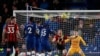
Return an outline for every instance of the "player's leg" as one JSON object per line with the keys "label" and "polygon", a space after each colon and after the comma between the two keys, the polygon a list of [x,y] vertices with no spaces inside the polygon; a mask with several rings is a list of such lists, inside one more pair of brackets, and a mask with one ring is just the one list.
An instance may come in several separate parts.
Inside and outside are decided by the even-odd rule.
{"label": "player's leg", "polygon": [[41,56],[47,56],[45,54],[46,51],[45,48],[46,50],[45,45],[46,41],[44,44],[44,41],[41,41]]}
{"label": "player's leg", "polygon": [[15,49],[15,56],[18,56],[19,53],[18,42],[14,42],[13,44]]}
{"label": "player's leg", "polygon": [[27,37],[26,42],[27,51],[27,55],[31,55],[31,39],[28,38],[30,37]]}
{"label": "player's leg", "polygon": [[33,38],[33,42],[34,48],[33,48],[35,52],[36,48],[36,37],[34,36]]}
{"label": "player's leg", "polygon": [[62,56],[66,56],[67,50],[65,49],[65,45],[62,44],[61,47],[62,45],[61,50],[61,54]]}
{"label": "player's leg", "polygon": [[32,41],[33,41],[32,47],[33,46],[32,54],[35,54],[36,52],[36,37],[33,37]]}
{"label": "player's leg", "polygon": [[63,50],[65,49],[65,45],[57,43],[59,44],[57,44],[58,48],[57,46],[58,52],[58,54],[61,56],[63,56]]}
{"label": "player's leg", "polygon": [[12,45],[12,43],[11,42],[7,42],[7,52],[6,56],[10,56]]}
{"label": "player's leg", "polygon": [[51,45],[49,41],[46,41],[46,44],[44,41],[45,47],[45,51],[46,51],[50,52],[51,50]]}
{"label": "player's leg", "polygon": [[48,55],[51,56],[52,52],[51,53],[52,48],[50,43],[51,42],[48,41],[44,42],[45,46],[44,45],[45,49],[44,49],[47,53],[48,51]]}
{"label": "player's leg", "polygon": [[36,50],[34,51],[38,52],[39,46],[39,39],[40,38],[36,37]]}
{"label": "player's leg", "polygon": [[42,51],[42,43],[41,38],[37,39],[39,40],[38,47],[39,47],[38,50],[40,54]]}
{"label": "player's leg", "polygon": [[75,50],[74,51],[71,47],[68,51],[67,56],[72,56],[73,55]]}
{"label": "player's leg", "polygon": [[67,54],[67,50],[65,49],[62,51],[63,55],[64,56],[68,55]]}
{"label": "player's leg", "polygon": [[37,41],[38,46],[37,50],[40,54],[42,51],[42,43],[41,38],[38,38],[38,43]]}
{"label": "player's leg", "polygon": [[82,48],[81,50],[80,48],[78,53],[82,56],[85,56],[84,51],[83,53]]}
{"label": "player's leg", "polygon": [[36,55],[39,56],[42,50],[41,41],[41,40],[38,36],[36,39]]}

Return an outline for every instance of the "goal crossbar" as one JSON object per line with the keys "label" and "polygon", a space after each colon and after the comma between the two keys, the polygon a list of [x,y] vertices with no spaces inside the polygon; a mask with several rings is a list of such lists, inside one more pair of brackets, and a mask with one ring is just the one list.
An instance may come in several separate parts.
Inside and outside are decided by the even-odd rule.
{"label": "goal crossbar", "polygon": [[[60,15],[58,14],[60,13],[68,13],[66,12],[74,14],[74,13],[92,13],[90,14],[95,13],[95,15],[88,15],[86,14],[82,15],[81,19],[82,18],[87,18],[91,16],[93,18],[100,18],[100,15],[99,17],[100,13],[100,10],[14,10],[13,12],[13,16],[16,16],[16,13],[20,13],[25,14],[25,16],[29,15],[27,16],[31,16],[35,15],[33,16],[43,18],[44,16],[33,14],[36,13],[58,13],[52,16]],[[97,13],[98,15],[96,15]],[[76,15],[77,14],[75,14],[75,15]],[[71,14],[71,16],[72,16],[72,15]],[[81,15],[80,14],[80,16],[81,16]],[[98,13],[99,13],[99,14],[98,14]]]}

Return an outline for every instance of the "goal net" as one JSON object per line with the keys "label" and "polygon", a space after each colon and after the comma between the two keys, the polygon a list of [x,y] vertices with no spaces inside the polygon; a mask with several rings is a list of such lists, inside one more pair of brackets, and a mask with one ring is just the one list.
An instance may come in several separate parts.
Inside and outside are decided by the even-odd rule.
{"label": "goal net", "polygon": [[[16,16],[17,20],[17,22],[19,25],[19,26],[28,22],[29,18],[32,17],[36,20],[41,20],[43,25],[43,23],[45,23],[49,24],[49,28],[55,31],[59,30],[57,29],[61,29],[63,30],[63,34],[69,36],[73,34],[73,30],[77,29],[80,35],[81,35],[88,45],[89,46],[85,46],[81,45],[82,50],[83,50],[86,55],[87,56],[92,56],[97,55],[95,56],[100,56],[100,10],[14,10],[13,12],[13,16]],[[70,43],[66,44],[66,48],[68,51],[70,44]],[[24,41],[20,42],[22,44],[18,45],[21,46]],[[22,32],[24,31],[21,31],[21,35],[23,36]]]}

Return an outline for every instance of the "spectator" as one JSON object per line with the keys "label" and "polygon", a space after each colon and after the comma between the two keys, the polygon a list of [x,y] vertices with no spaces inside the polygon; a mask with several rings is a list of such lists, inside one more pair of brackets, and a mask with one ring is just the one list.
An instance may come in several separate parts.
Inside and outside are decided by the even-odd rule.
{"label": "spectator", "polygon": [[91,24],[90,23],[89,28],[90,39],[94,38],[95,33],[95,29],[93,24]]}
{"label": "spectator", "polygon": [[[28,5],[30,5],[26,2],[25,1],[24,8],[23,6],[22,10],[26,10]],[[29,7],[28,9],[30,9]]]}
{"label": "spectator", "polygon": [[13,3],[13,5],[17,5],[18,4],[18,0],[14,0]]}
{"label": "spectator", "polygon": [[3,5],[3,9],[7,8],[7,4],[5,2]]}
{"label": "spectator", "polygon": [[10,16],[8,10],[8,8],[5,8],[2,15],[3,19],[2,21],[5,22],[6,18],[9,16]]}
{"label": "spectator", "polygon": [[89,27],[89,31],[88,32],[90,36],[89,37],[89,41],[94,44],[95,44],[95,29],[94,24],[90,24]]}
{"label": "spectator", "polygon": [[38,6],[36,2],[32,2],[32,8],[33,10],[37,8],[38,8]]}
{"label": "spectator", "polygon": [[59,0],[53,0],[52,4],[50,5],[50,9],[52,10],[56,10],[59,9],[57,10],[61,9],[61,6]]}
{"label": "spectator", "polygon": [[14,4],[12,7],[13,10],[17,10],[17,8]]}
{"label": "spectator", "polygon": [[7,8],[7,4],[5,3],[0,7],[2,7],[1,10],[1,14],[5,13],[4,12],[4,9]]}
{"label": "spectator", "polygon": [[3,25],[2,20],[2,16],[0,16],[0,51],[2,51],[2,44],[1,43],[2,39],[2,35]]}
{"label": "spectator", "polygon": [[81,35],[82,37],[83,33],[82,35],[83,31],[82,33],[83,27],[84,25],[83,20],[79,20],[78,31],[79,31],[79,35]]}
{"label": "spectator", "polygon": [[42,0],[41,5],[40,3],[40,8],[44,9],[48,9],[49,4],[48,3],[46,0]]}

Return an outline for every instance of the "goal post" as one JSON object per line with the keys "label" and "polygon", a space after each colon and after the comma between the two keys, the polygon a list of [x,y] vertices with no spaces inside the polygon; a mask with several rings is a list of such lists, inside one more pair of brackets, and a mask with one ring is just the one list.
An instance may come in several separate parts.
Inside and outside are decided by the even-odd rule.
{"label": "goal post", "polygon": [[[68,13],[72,14],[71,17],[74,13],[74,16],[78,14],[79,15],[83,17],[90,17],[88,16],[93,17],[95,17],[96,18],[100,16],[95,14],[100,14],[100,10],[14,10],[13,12],[13,16],[16,16],[16,13],[19,13],[25,15],[23,16],[28,16],[26,15],[31,16],[39,17],[43,18],[44,16],[43,15],[41,16],[37,14],[34,13],[37,13],[50,14],[50,13],[53,14],[53,16],[56,16],[57,13],[57,15],[63,13],[61,14],[65,13],[69,14]],[[54,15],[54,14],[55,14],[56,15]]]}
{"label": "goal post", "polygon": [[[59,30],[57,29],[61,29],[63,30],[63,34],[66,35],[70,36],[70,35],[74,33],[72,31],[76,29],[78,30],[80,34],[83,38],[89,45],[90,46],[84,47],[82,46],[83,51],[88,54],[85,55],[88,56],[93,56],[92,54],[96,55],[100,55],[100,53],[99,54],[95,54],[99,52],[100,52],[100,45],[99,46],[100,42],[100,37],[99,39],[100,35],[100,10],[14,10],[13,12],[13,16],[16,16],[17,20],[17,22],[19,25],[27,23],[29,18],[32,17],[36,20],[41,20],[43,24],[44,23],[48,23],[49,24],[49,28],[55,31]],[[67,47],[66,47],[67,49],[69,48]],[[93,53],[90,53],[91,52]]]}

